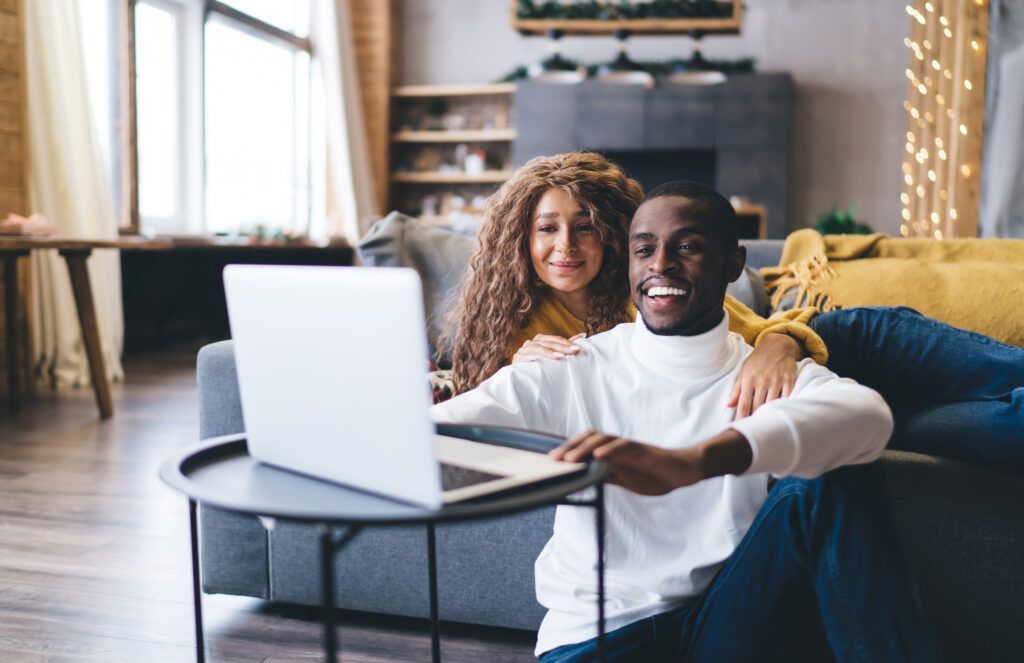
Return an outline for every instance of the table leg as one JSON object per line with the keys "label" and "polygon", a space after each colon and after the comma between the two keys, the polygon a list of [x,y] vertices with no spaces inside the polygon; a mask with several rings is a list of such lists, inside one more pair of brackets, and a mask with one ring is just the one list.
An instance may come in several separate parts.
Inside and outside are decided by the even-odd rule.
{"label": "table leg", "polygon": [[597,660],[601,663],[605,662],[605,595],[604,558],[605,522],[604,499],[604,483],[600,482],[596,484],[596,498],[595,502],[596,516],[597,544],[598,586],[598,625],[597,648]]}
{"label": "table leg", "polygon": [[113,413],[111,394],[103,359],[95,308],[86,261],[92,250],[61,250],[61,254],[65,259],[68,269],[76,303],[83,340],[88,358],[93,386],[101,418],[110,418]]}
{"label": "table leg", "polygon": [[194,612],[196,643],[196,657],[197,663],[205,663],[205,649],[202,619],[200,571],[198,541],[197,503],[190,499],[189,504],[191,540],[191,552],[192,560]]}
{"label": "table leg", "polygon": [[431,630],[431,650],[433,663],[440,663],[440,650],[438,604],[436,549],[436,537],[435,526],[432,522],[427,524],[428,572]]}
{"label": "table leg", "polygon": [[17,269],[18,259],[24,252],[4,253],[4,265],[6,340],[6,348],[8,379],[8,407],[11,414],[17,413],[20,409],[20,382],[19,378],[20,368],[19,353],[21,344],[18,321],[18,288]]}
{"label": "table leg", "polygon": [[325,658],[328,663],[337,663],[337,641],[336,626],[334,622],[334,583],[333,570],[334,544],[330,525],[323,523],[320,527],[321,551],[321,559],[322,567],[321,571],[324,612],[324,634]]}
{"label": "table leg", "polygon": [[334,597],[334,554],[354,538],[363,528],[359,525],[351,525],[344,529],[340,535],[336,536],[333,529],[329,523],[320,523],[321,552],[321,575],[323,582],[322,586],[324,609],[325,643],[325,658],[328,663],[337,663],[338,657],[338,642],[336,626],[334,619],[335,602]]}

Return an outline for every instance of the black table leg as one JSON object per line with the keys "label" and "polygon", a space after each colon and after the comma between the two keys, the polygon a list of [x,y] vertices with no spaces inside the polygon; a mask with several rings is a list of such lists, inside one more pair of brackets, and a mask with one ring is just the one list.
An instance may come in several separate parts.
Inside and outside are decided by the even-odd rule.
{"label": "black table leg", "polygon": [[337,647],[336,626],[334,622],[334,610],[335,606],[334,597],[333,559],[335,547],[332,538],[332,530],[330,526],[323,523],[320,527],[322,569],[321,570],[324,614],[324,636],[325,658],[328,663],[337,663]]}
{"label": "black table leg", "polygon": [[598,625],[597,648],[598,662],[603,663],[605,659],[605,595],[604,558],[605,521],[604,500],[604,483],[600,482],[596,484],[596,498],[595,502],[596,516],[597,544],[598,588]]}
{"label": "black table leg", "polygon": [[362,530],[361,526],[353,525],[343,528],[340,534],[336,535],[334,530],[329,523],[320,523],[321,552],[321,570],[324,611],[325,643],[325,658],[328,663],[337,663],[338,657],[338,643],[336,625],[334,621],[335,602],[334,597],[334,554],[354,538]]}
{"label": "black table leg", "polygon": [[192,566],[193,574],[193,588],[196,652],[197,663],[205,663],[205,650],[202,620],[200,573],[198,540],[197,509],[197,503],[190,499],[189,504]]}
{"label": "black table leg", "polygon": [[431,628],[431,647],[433,663],[440,663],[440,650],[438,604],[436,549],[435,523],[427,523],[428,572]]}

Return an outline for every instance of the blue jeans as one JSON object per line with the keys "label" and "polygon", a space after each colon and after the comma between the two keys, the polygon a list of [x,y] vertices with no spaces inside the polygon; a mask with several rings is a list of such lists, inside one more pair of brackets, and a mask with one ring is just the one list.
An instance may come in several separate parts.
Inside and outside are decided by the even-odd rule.
{"label": "blue jeans", "polygon": [[[695,604],[635,622],[606,635],[606,661],[620,663],[697,662],[738,663],[769,661],[885,661],[937,661],[939,655],[922,613],[916,590],[894,529],[880,463],[841,468],[814,480],[789,478],[777,481],[743,540]],[[596,660],[596,639],[560,647],[541,655],[540,663],[582,663]]]}
{"label": "blue jeans", "polygon": [[878,391],[891,406],[896,426],[889,447],[951,458],[1004,471],[1024,472],[1024,349],[1002,344],[987,336],[956,328],[903,307],[859,307],[819,314],[809,324],[822,337],[829,350],[828,367],[839,375],[850,377]]}

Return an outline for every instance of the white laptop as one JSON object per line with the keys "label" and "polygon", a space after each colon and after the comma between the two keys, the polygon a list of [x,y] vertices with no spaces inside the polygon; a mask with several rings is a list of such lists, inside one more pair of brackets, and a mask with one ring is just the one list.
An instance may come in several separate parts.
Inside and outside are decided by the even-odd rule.
{"label": "white laptop", "polygon": [[428,413],[432,398],[427,377],[428,357],[421,286],[417,272],[408,268],[229,265],[224,269],[224,281],[249,453],[259,461],[384,496],[431,508],[583,470],[584,464],[551,461],[545,454],[438,435]]}

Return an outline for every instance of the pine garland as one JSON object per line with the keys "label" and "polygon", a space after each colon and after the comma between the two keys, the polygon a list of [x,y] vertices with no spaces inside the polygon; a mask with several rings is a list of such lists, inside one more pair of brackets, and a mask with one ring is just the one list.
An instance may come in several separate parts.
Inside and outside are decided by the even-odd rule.
{"label": "pine garland", "polygon": [[733,3],[716,0],[652,0],[648,2],[630,3],[590,0],[565,4],[554,0],[537,1],[533,0],[519,0],[517,14],[519,19],[564,19],[595,20],[662,19],[697,18],[731,18],[733,14]]}

